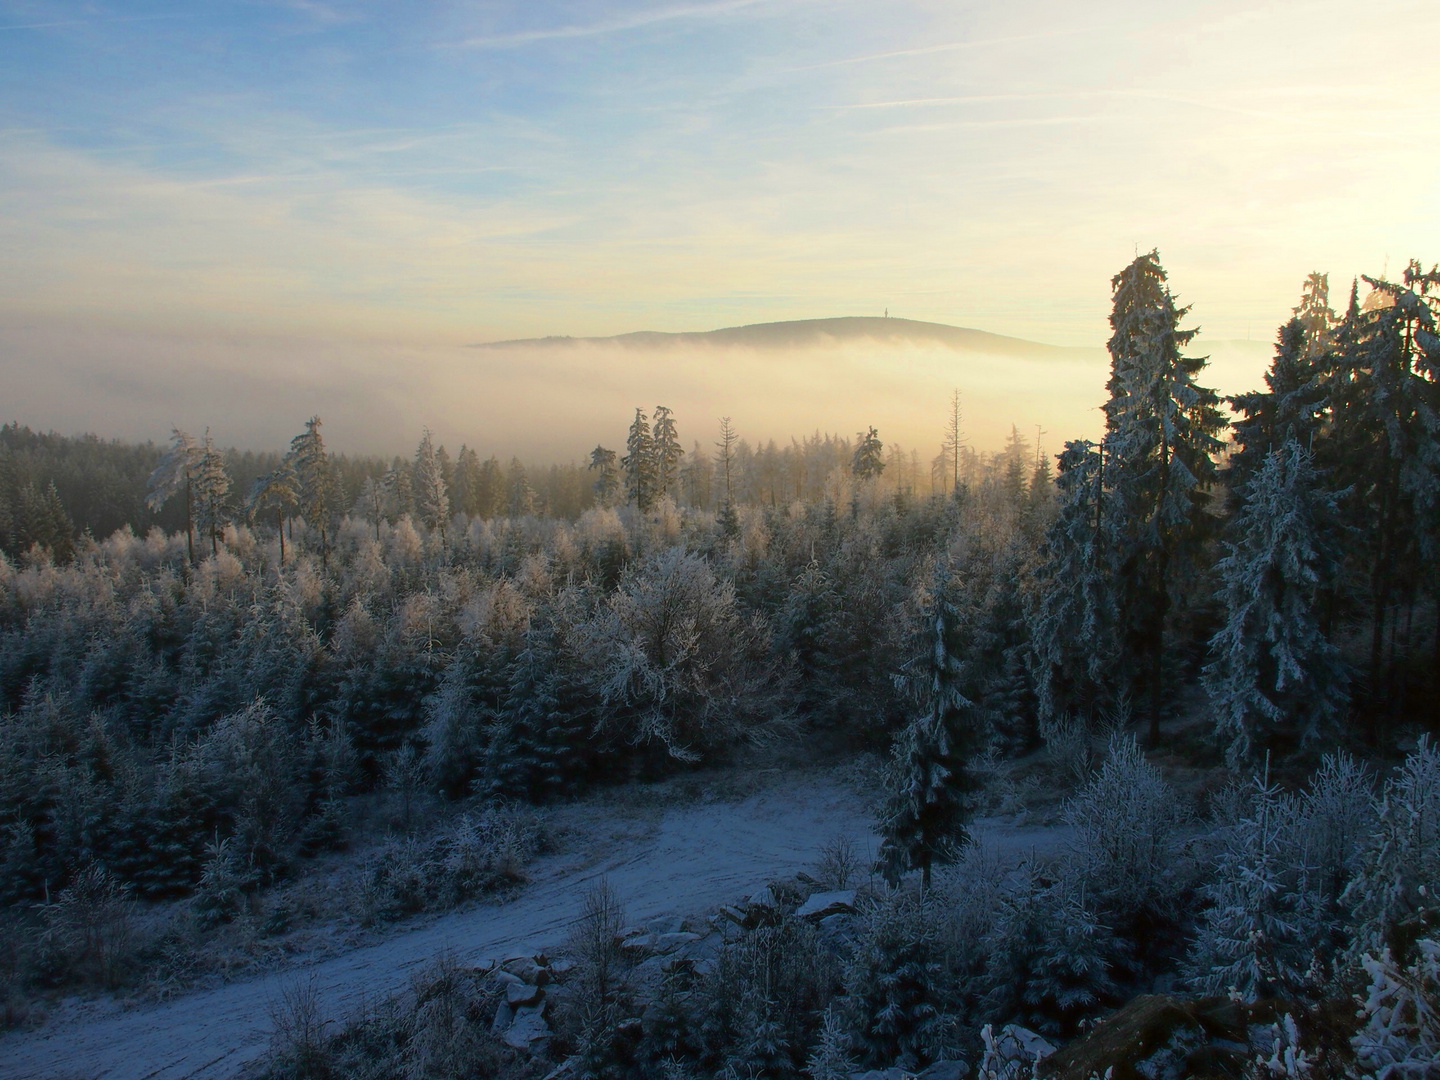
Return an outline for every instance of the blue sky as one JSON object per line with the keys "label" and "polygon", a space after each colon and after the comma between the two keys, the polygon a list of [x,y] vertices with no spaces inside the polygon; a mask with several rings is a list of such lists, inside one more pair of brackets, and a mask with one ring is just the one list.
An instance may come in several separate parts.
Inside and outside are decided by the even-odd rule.
{"label": "blue sky", "polygon": [[890,312],[1070,345],[1104,341],[1109,277],[1138,251],[1158,245],[1177,289],[1211,338],[1270,338],[1312,268],[1341,279],[1440,255],[1440,76],[1427,51],[1440,30],[1440,5],[1425,2],[957,3],[790,0],[422,4],[320,2],[57,3],[0,1],[0,318],[30,328],[29,356],[43,356],[45,330],[159,334],[204,350],[217,335],[438,345],[530,335],[703,328],[773,319]]}

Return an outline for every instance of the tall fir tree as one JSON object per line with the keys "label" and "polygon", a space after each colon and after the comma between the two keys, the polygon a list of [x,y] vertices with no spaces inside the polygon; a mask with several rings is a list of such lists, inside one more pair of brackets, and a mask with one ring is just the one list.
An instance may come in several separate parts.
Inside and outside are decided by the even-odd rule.
{"label": "tall fir tree", "polygon": [[1112,561],[1115,543],[1113,518],[1107,513],[1104,486],[1103,449],[1087,440],[1069,441],[1059,459],[1057,512],[1046,533],[1036,577],[1041,586],[1033,595],[1029,620],[1040,719],[1053,723],[1072,713],[1088,714],[1105,705],[1118,690],[1116,672],[1120,654],[1118,611]]}
{"label": "tall fir tree", "polygon": [[1245,489],[1270,453],[1290,440],[1310,449],[1322,423],[1326,396],[1325,367],[1312,349],[1311,330],[1298,314],[1280,329],[1274,358],[1265,376],[1267,390],[1238,394],[1227,399],[1237,416],[1233,430],[1234,445],[1225,474],[1231,508],[1238,509]]}
{"label": "tall fir tree", "polygon": [[1105,453],[1119,543],[1120,614],[1127,650],[1136,661],[1135,684],[1149,693],[1150,741],[1158,741],[1160,717],[1165,695],[1164,664],[1166,631],[1183,583],[1193,579],[1210,519],[1204,511],[1217,470],[1212,456],[1224,447],[1216,435],[1225,425],[1216,393],[1195,382],[1207,361],[1181,354],[1198,331],[1179,327],[1189,309],[1176,306],[1156,250],[1139,257],[1113,278],[1112,336],[1108,343],[1113,365],[1107,387]]}
{"label": "tall fir tree", "polygon": [[872,426],[864,433],[857,434],[857,443],[852,457],[851,466],[852,475],[862,482],[878,479],[885,467],[884,456],[884,445],[878,435],[877,429]]}
{"label": "tall fir tree", "polygon": [[430,431],[426,428],[416,452],[414,463],[414,489],[417,508],[426,527],[439,535],[442,552],[446,547],[446,534],[450,511],[450,500],[438,453],[435,449]]}
{"label": "tall fir tree", "polygon": [[1336,577],[1339,565],[1336,498],[1325,490],[1310,452],[1292,439],[1270,453],[1247,487],[1227,555],[1218,563],[1227,622],[1211,641],[1212,660],[1204,672],[1204,683],[1216,710],[1217,735],[1226,743],[1231,764],[1239,765],[1279,737],[1312,744],[1340,716],[1347,702],[1348,676],[1338,651],[1321,630],[1319,595]]}
{"label": "tall fir tree", "polygon": [[933,864],[952,862],[968,840],[966,795],[976,786],[967,766],[978,745],[982,721],[977,706],[961,692],[962,665],[955,655],[957,612],[948,595],[951,583],[947,569],[937,570],[922,634],[925,652],[914,661],[907,679],[926,708],[905,727],[895,744],[880,827],[879,870],[894,884],[906,870],[920,869],[924,888],[929,888]]}
{"label": "tall fir tree", "polygon": [[588,470],[598,473],[593,488],[597,500],[602,507],[612,505],[618,495],[620,486],[616,451],[597,445],[591,452]]}
{"label": "tall fir tree", "polygon": [[[1436,320],[1440,273],[1411,262],[1400,283],[1365,277],[1373,292],[1362,308],[1353,307],[1336,335],[1340,356],[1330,404],[1331,421],[1324,449],[1336,483],[1351,491],[1343,504],[1347,518],[1359,531],[1355,574],[1367,580],[1370,644],[1367,690],[1376,705],[1388,696],[1393,709],[1403,688],[1390,685],[1396,668],[1385,659],[1395,651],[1399,617],[1426,584],[1435,592],[1440,518],[1440,340]],[[1436,662],[1440,662],[1440,608],[1437,604]],[[1379,723],[1383,710],[1371,708],[1372,722]]]}
{"label": "tall fir tree", "polygon": [[647,512],[651,507],[657,493],[657,482],[654,471],[655,460],[654,443],[648,418],[642,409],[637,408],[627,439],[627,455],[620,461],[624,472],[627,497],[643,512]]}
{"label": "tall fir tree", "polygon": [[320,433],[322,422],[318,416],[313,416],[306,422],[304,431],[293,438],[285,460],[296,476],[299,499],[298,509],[307,524],[319,531],[322,566],[328,570],[330,516],[334,508],[336,485],[332,464]]}
{"label": "tall fir tree", "polygon": [[657,495],[661,497],[678,495],[679,466],[684,453],[680,445],[672,411],[667,407],[657,405],[653,414],[652,443],[654,459],[653,468]]}
{"label": "tall fir tree", "polygon": [[215,446],[207,429],[202,441],[193,479],[196,523],[209,534],[213,555],[218,554],[218,539],[226,523],[228,506],[227,498],[231,484],[225,465],[224,454]]}

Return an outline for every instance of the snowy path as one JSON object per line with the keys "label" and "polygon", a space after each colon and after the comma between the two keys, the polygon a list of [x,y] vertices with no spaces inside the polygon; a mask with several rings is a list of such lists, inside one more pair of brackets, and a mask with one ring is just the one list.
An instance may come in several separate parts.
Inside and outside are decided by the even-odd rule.
{"label": "snowy path", "polygon": [[[311,977],[326,1015],[336,1019],[406,988],[409,978],[446,950],[463,963],[562,944],[588,887],[603,876],[609,879],[633,923],[664,914],[696,914],[737,898],[771,879],[813,865],[820,846],[841,832],[853,837],[859,853],[872,855],[876,844],[862,800],[830,778],[808,777],[755,794],[739,803],[679,807],[666,811],[655,826],[638,835],[633,814],[589,823],[595,842],[585,850],[549,857],[531,868],[532,883],[509,904],[477,906],[313,965],[196,992],[159,1005],[53,1024],[38,1032],[0,1037],[0,1080],[28,1078],[158,1080],[232,1077],[267,1049],[271,1027],[270,1011],[285,987]],[[978,830],[992,850],[1013,852],[1055,845],[1054,829],[1014,829],[987,824]]]}

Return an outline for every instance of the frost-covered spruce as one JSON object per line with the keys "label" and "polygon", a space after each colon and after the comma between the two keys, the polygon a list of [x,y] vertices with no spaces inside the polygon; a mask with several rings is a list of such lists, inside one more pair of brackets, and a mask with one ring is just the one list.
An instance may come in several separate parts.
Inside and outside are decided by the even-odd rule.
{"label": "frost-covered spruce", "polygon": [[1173,865],[1175,831],[1181,817],[1175,792],[1143,754],[1133,737],[1117,738],[1098,774],[1065,805],[1065,819],[1075,830],[1070,856],[1079,879],[1102,911],[1123,921],[1164,915],[1169,910],[1177,888]]}
{"label": "frost-covered spruce", "polygon": [[1440,749],[1423,736],[1416,750],[1408,756],[1401,770],[1386,784],[1380,808],[1378,826],[1358,872],[1347,889],[1343,900],[1352,907],[1355,923],[1353,954],[1377,956],[1388,947],[1402,965],[1410,960],[1406,928],[1415,928],[1440,913],[1440,780]]}
{"label": "frost-covered spruce", "polygon": [[1109,970],[1117,952],[1113,935],[1103,926],[1072,883],[1065,881],[1048,883],[1032,867],[1004,896],[995,926],[987,940],[985,1016],[994,1023],[1014,1023],[1051,1035],[1069,1034],[1082,1017],[1116,997],[1116,986]]}
{"label": "frost-covered spruce", "polygon": [[1207,360],[1181,354],[1199,331],[1179,327],[1189,309],[1177,306],[1156,250],[1139,257],[1113,278],[1112,336],[1107,344],[1112,360],[1106,415],[1106,481],[1116,521],[1120,619],[1125,647],[1135,658],[1137,683],[1150,691],[1150,741],[1158,741],[1166,635],[1172,604],[1204,556],[1202,545],[1212,519],[1203,511],[1217,473],[1213,458],[1224,446],[1215,436],[1225,425],[1216,393],[1196,382]]}
{"label": "frost-covered spruce", "polygon": [[943,1011],[947,998],[944,982],[946,975],[934,918],[929,917],[914,894],[897,893],[885,899],[871,915],[849,975],[849,996],[861,1018],[856,1047],[872,1065],[913,1068],[938,1056],[950,1022]]}
{"label": "frost-covered spruce", "polygon": [[414,495],[419,515],[428,529],[439,534],[442,548],[445,544],[447,526],[450,514],[450,501],[443,471],[430,432],[426,427],[416,453],[414,467]]}
{"label": "frost-covered spruce", "polygon": [[1428,938],[1417,941],[1414,960],[1406,966],[1397,965],[1387,948],[1378,958],[1366,955],[1361,962],[1370,980],[1360,1013],[1364,1023],[1352,1040],[1359,1063],[1381,1080],[1440,1077],[1440,940]]}
{"label": "frost-covered spruce", "polygon": [[957,852],[969,839],[965,796],[975,783],[965,767],[978,740],[981,720],[978,709],[960,690],[961,665],[953,653],[952,637],[955,631],[955,608],[946,594],[950,583],[947,571],[938,569],[925,624],[927,650],[911,680],[927,703],[927,711],[910,722],[897,740],[887,778],[888,793],[880,824],[881,842],[877,867],[893,885],[906,870],[921,869],[925,889],[930,887],[932,864],[953,862]]}
{"label": "frost-covered spruce", "polygon": [[1216,710],[1216,727],[1233,765],[1248,759],[1277,734],[1293,735],[1303,742],[1312,742],[1344,711],[1348,698],[1348,675],[1337,650],[1321,630],[1317,599],[1322,588],[1334,578],[1338,561],[1330,541],[1337,512],[1335,496],[1325,491],[1308,450],[1291,440],[1267,456],[1251,483],[1234,524],[1235,537],[1218,566],[1227,616],[1225,625],[1210,642],[1213,659],[1205,670],[1204,683]]}
{"label": "frost-covered spruce", "polygon": [[1057,515],[1045,534],[1044,559],[1036,576],[1045,586],[1038,590],[1028,618],[1041,720],[1056,721],[1074,709],[1087,710],[1105,697],[1119,652],[1116,640],[1117,612],[1111,557],[1114,548],[1110,517],[1105,512],[1102,457],[1095,445],[1082,439],[1068,442],[1059,459]]}
{"label": "frost-covered spruce", "polygon": [[811,1080],[849,1080],[856,1068],[849,1054],[850,1041],[840,1016],[833,1008],[827,1008],[817,1042],[807,1061],[806,1071]]}
{"label": "frost-covered spruce", "polygon": [[1277,788],[1257,778],[1253,813],[1235,825],[1218,857],[1212,882],[1205,890],[1211,900],[1187,963],[1188,981],[1205,994],[1237,993],[1250,1002],[1264,997],[1293,996],[1313,980],[1311,966],[1323,929],[1312,904],[1295,843],[1294,826],[1301,814],[1294,798],[1282,795]]}

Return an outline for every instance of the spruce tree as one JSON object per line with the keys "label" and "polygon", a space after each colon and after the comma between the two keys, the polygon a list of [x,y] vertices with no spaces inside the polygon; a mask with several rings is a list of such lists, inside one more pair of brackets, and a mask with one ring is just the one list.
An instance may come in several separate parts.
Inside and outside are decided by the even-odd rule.
{"label": "spruce tree", "polygon": [[852,473],[859,481],[867,481],[877,479],[885,468],[883,453],[884,445],[878,436],[877,429],[872,426],[864,434],[857,434],[857,443],[852,457],[851,468]]}
{"label": "spruce tree", "polygon": [[653,416],[652,444],[654,457],[653,470],[657,494],[661,497],[677,494],[680,461],[685,454],[679,443],[675,422],[671,410],[664,406],[656,406]]}
{"label": "spruce tree", "polygon": [[923,887],[930,887],[932,864],[953,862],[960,848],[968,842],[966,795],[976,785],[966,766],[979,741],[981,719],[978,708],[960,690],[961,665],[954,653],[956,610],[946,594],[950,584],[947,571],[937,571],[923,630],[925,652],[913,662],[908,677],[927,710],[909,723],[896,740],[887,784],[888,792],[880,823],[881,841],[877,867],[894,884],[906,870],[921,869]]}
{"label": "spruce tree", "polygon": [[597,478],[593,484],[593,488],[597,501],[602,505],[610,505],[619,493],[619,478],[616,451],[597,445],[591,452],[588,470],[597,472]]}
{"label": "spruce tree", "polygon": [[329,544],[328,539],[329,520],[335,499],[335,480],[332,465],[319,430],[323,423],[317,415],[306,421],[305,431],[292,439],[286,462],[293,470],[297,480],[299,500],[298,510],[308,525],[319,530],[322,564],[328,571]]}
{"label": "spruce tree", "polygon": [[1116,690],[1115,673],[1119,657],[1118,612],[1111,561],[1115,546],[1113,517],[1106,512],[1102,449],[1086,440],[1069,441],[1059,459],[1057,511],[1044,539],[1041,562],[1036,575],[1040,584],[1031,607],[1029,623],[1040,719],[1054,723],[1076,710],[1086,715],[1105,703]]}
{"label": "spruce tree", "polygon": [[1339,559],[1335,544],[1336,498],[1325,491],[1309,451],[1292,439],[1270,453],[1247,487],[1227,555],[1218,563],[1227,622],[1211,641],[1212,658],[1203,678],[1216,710],[1217,733],[1226,744],[1232,764],[1241,763],[1279,734],[1312,743],[1346,706],[1348,677],[1338,651],[1321,630],[1318,597],[1337,575]]}
{"label": "spruce tree", "polygon": [[223,453],[214,445],[207,429],[203,439],[192,482],[197,524],[209,534],[212,547],[212,556],[218,554],[218,537],[226,521],[227,498],[231,484],[225,465]]}
{"label": "spruce tree", "polygon": [[[1325,442],[1325,464],[1333,466],[1335,483],[1351,491],[1343,504],[1348,521],[1360,531],[1355,571],[1367,579],[1370,633],[1369,694],[1379,702],[1387,692],[1386,644],[1393,657],[1399,613],[1426,583],[1434,590],[1434,573],[1440,553],[1440,361],[1440,333],[1436,319],[1440,271],[1426,271],[1412,261],[1399,283],[1365,277],[1373,290],[1363,309],[1354,306],[1335,335],[1339,354],[1330,403],[1331,421]],[[1440,661],[1440,636],[1436,639],[1436,659]]]}
{"label": "spruce tree", "polygon": [[416,502],[421,518],[428,529],[439,534],[442,551],[446,548],[446,529],[450,513],[450,500],[439,457],[434,447],[430,431],[426,428],[416,452],[414,464],[414,487]]}
{"label": "spruce tree", "polygon": [[620,461],[624,471],[627,496],[641,512],[647,512],[651,507],[657,492],[657,481],[654,470],[655,460],[654,445],[649,420],[642,409],[637,408],[627,439],[627,455]]}
{"label": "spruce tree", "polygon": [[1181,355],[1198,330],[1179,328],[1189,309],[1177,307],[1155,250],[1140,257],[1113,278],[1112,336],[1108,343],[1112,361],[1106,416],[1107,483],[1112,491],[1120,548],[1121,619],[1128,653],[1137,660],[1136,682],[1150,691],[1150,741],[1158,741],[1163,685],[1164,644],[1174,599],[1199,562],[1208,518],[1204,510],[1217,471],[1212,456],[1223,448],[1216,435],[1225,425],[1215,392],[1195,382],[1207,361]]}
{"label": "spruce tree", "polygon": [[1225,475],[1232,509],[1238,509],[1245,490],[1268,455],[1289,440],[1309,449],[1321,427],[1326,394],[1324,365],[1312,355],[1311,328],[1297,315],[1280,329],[1275,356],[1265,378],[1268,389],[1236,395],[1226,399],[1240,417],[1234,422],[1234,446]]}

